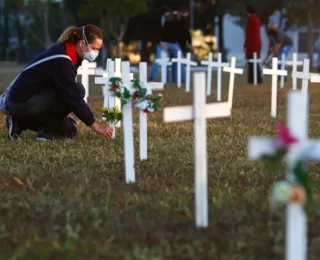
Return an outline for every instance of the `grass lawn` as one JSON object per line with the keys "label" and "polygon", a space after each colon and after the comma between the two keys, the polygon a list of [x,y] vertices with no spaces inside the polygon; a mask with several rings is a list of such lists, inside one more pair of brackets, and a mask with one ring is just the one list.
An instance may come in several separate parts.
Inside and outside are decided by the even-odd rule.
{"label": "grass lawn", "polygon": [[[270,76],[265,76],[266,83],[258,87],[246,85],[244,76],[236,75],[233,111],[230,118],[208,120],[207,131],[208,139],[209,209],[210,213],[209,228],[196,231],[194,221],[194,153],[193,122],[163,124],[162,115],[163,107],[192,104],[193,100],[192,93],[187,93],[173,85],[166,85],[161,111],[149,115],[148,140],[148,161],[139,162],[139,151],[138,112],[134,111],[134,124],[136,172],[137,183],[125,185],[124,173],[123,136],[119,129],[115,140],[107,141],[92,132],[81,123],[79,127],[79,135],[75,140],[51,142],[35,142],[35,133],[29,132],[23,133],[19,141],[8,141],[5,123],[1,115],[0,149],[0,259],[76,259],[135,259],[139,260],[186,259],[249,260],[274,259],[284,259],[284,228],[285,210],[281,208],[275,212],[271,211],[268,200],[269,187],[277,180],[285,178],[285,172],[271,174],[265,171],[261,162],[252,162],[247,159],[246,149],[249,135],[275,135],[275,123],[286,118],[286,95],[291,85],[290,81],[278,94],[278,119],[272,119],[270,115],[271,97]],[[320,85],[310,85],[310,137],[320,138]],[[320,258],[320,219],[312,212],[309,216],[308,247],[309,260]],[[101,86],[91,86],[89,102],[97,118],[101,117],[102,97]],[[0,85],[3,89],[14,77],[16,70],[2,66],[0,70]],[[319,164],[310,163],[310,173],[315,180],[319,180]],[[227,99],[228,75],[223,80],[223,100]],[[207,102],[215,102],[215,90]]]}

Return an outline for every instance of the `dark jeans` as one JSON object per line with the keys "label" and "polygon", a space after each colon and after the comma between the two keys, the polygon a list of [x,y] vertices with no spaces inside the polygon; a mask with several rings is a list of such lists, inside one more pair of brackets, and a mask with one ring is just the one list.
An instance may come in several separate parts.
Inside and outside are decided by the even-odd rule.
{"label": "dark jeans", "polygon": [[[254,82],[254,64],[252,63],[248,63],[248,82],[249,84],[253,84]],[[262,83],[261,69],[260,64],[257,64],[257,83],[260,84]]]}
{"label": "dark jeans", "polygon": [[11,115],[17,122],[22,131],[23,130],[42,131],[46,133],[63,135],[64,136],[71,137],[76,136],[77,130],[71,119],[66,116],[71,112],[71,108],[67,103],[60,99],[58,95],[52,90],[49,90],[36,94],[28,100],[24,102],[16,102],[8,101],[8,105],[9,111]]}

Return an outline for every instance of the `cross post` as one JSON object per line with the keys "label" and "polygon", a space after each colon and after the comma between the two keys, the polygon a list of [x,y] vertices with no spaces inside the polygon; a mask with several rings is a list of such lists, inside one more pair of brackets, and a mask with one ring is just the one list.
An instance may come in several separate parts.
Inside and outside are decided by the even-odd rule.
{"label": "cross post", "polygon": [[278,60],[275,56],[272,60],[272,69],[263,69],[263,74],[268,75],[272,75],[272,84],[271,97],[272,95],[271,102],[271,115],[272,117],[276,117],[277,113],[277,84],[278,76],[282,75],[283,76],[287,76],[287,71],[283,70],[278,70]]}
{"label": "cross post", "polygon": [[[285,70],[286,60],[285,61],[286,55],[283,53],[282,52],[281,59],[281,60],[277,62],[280,64],[280,67],[283,72]],[[284,75],[279,75],[281,76],[280,79],[280,88],[284,88],[284,82],[285,80]]]}
{"label": "cross post", "polygon": [[89,75],[95,75],[96,72],[95,72],[97,64],[94,62],[88,62],[87,60],[83,60],[82,64],[81,65],[78,69],[77,73],[79,74],[77,75],[81,75],[81,82],[85,89],[85,95],[84,99],[86,103],[89,95]]}
{"label": "cross post", "polygon": [[[139,112],[140,128],[140,160],[146,160],[147,158],[147,114],[142,111]],[[151,82],[147,83],[147,63],[145,62],[140,62],[139,65],[139,80],[143,86],[147,88],[147,95],[151,95],[152,94],[152,90],[163,90],[163,83]]]}
{"label": "cross post", "polygon": [[231,115],[231,109],[228,102],[212,104],[206,104],[206,95],[205,91],[206,87],[205,76],[205,72],[194,73],[194,106],[183,106],[167,108],[164,109],[164,122],[174,122],[190,120],[194,120],[195,148],[195,210],[196,226],[199,228],[208,226],[208,193],[207,158],[207,144],[206,121],[207,118],[216,118],[227,117]]}
{"label": "cross post", "polygon": [[221,94],[222,74],[222,69],[224,66],[228,66],[228,63],[222,63],[222,57],[221,53],[218,53],[217,57],[217,61],[212,61],[212,53],[210,52],[209,54],[208,61],[201,61],[202,66],[203,65],[207,65],[207,95],[210,96],[211,94],[211,88],[212,72],[212,68],[216,67],[217,69],[217,101],[221,101]]}
{"label": "cross post", "polygon": [[[302,61],[298,61],[297,58],[297,53],[293,53],[292,57],[292,61],[286,61],[286,65],[292,66],[292,74],[293,74],[297,71],[297,67],[303,65],[303,62]],[[292,81],[292,89],[295,90],[297,89],[297,78],[291,77],[293,78]]]}
{"label": "cross post", "polygon": [[178,53],[177,58],[175,58],[171,59],[172,63],[177,63],[177,84],[178,88],[181,88],[181,78],[182,64],[182,60],[183,60],[182,56],[181,51],[178,51]]}
{"label": "cross post", "polygon": [[167,82],[167,67],[172,64],[167,56],[166,52],[165,51],[161,51],[161,57],[162,58],[154,60],[161,66],[161,82],[164,84],[168,83]]}
{"label": "cross post", "polygon": [[[287,125],[292,135],[299,140],[299,142],[290,146],[286,159],[287,169],[287,177],[290,182],[295,182],[293,171],[294,166],[298,159],[306,160],[320,161],[320,141],[312,140],[308,140],[308,93],[299,91],[291,91],[288,96],[287,116],[288,120]],[[286,260],[307,260],[307,221],[305,213],[301,204],[288,203],[287,207],[286,216]],[[257,160],[266,155],[273,155],[277,150],[278,138],[256,136],[249,138],[248,147],[248,155],[250,159]]]}
{"label": "cross post", "polygon": [[[186,92],[190,92],[190,78],[191,70],[191,66],[196,66],[197,64],[197,62],[195,62],[191,61],[191,53],[187,53],[187,57],[183,59],[182,60],[182,64],[185,64],[186,66]],[[181,78],[181,75],[180,76]]]}
{"label": "cross post", "polygon": [[257,58],[257,54],[258,53],[254,52],[253,57],[253,59],[249,59],[248,61],[249,63],[253,63],[254,69],[254,85],[257,86],[258,84],[258,64],[261,63],[261,59],[259,59]]}
{"label": "cross post", "polygon": [[234,57],[231,58],[231,63],[230,67],[224,67],[223,70],[225,72],[229,72],[230,74],[229,84],[228,101],[231,109],[233,104],[233,100],[234,86],[235,74],[243,74],[243,69],[236,68],[236,58]]}
{"label": "cross post", "polygon": [[[135,183],[134,150],[133,128],[132,109],[132,103],[130,102],[123,106],[123,124],[124,144],[125,166],[125,175],[126,183]],[[123,61],[122,64],[122,84],[130,90],[131,86],[130,78],[129,73],[130,75],[130,65],[129,61]]]}
{"label": "cross post", "polygon": [[308,92],[308,87],[309,81],[311,77],[310,70],[310,60],[308,59],[304,59],[303,66],[303,71],[301,72],[294,70],[296,71],[292,71],[292,75],[293,81],[298,79],[302,79],[302,92]]}

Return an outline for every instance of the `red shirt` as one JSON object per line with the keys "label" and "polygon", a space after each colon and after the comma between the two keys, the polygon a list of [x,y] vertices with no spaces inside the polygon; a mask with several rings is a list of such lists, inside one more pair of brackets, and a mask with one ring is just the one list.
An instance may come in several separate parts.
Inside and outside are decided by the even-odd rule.
{"label": "red shirt", "polygon": [[253,14],[249,16],[248,21],[246,27],[246,32],[245,39],[244,48],[246,48],[246,58],[253,58],[253,53],[256,52],[258,56],[258,58],[260,58],[262,42],[261,44],[261,37],[260,32],[261,24],[259,18],[254,14]]}

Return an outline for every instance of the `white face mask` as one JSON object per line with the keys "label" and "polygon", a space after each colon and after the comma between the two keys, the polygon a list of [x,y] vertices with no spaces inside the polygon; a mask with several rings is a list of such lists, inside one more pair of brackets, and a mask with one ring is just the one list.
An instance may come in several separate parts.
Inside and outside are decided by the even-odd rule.
{"label": "white face mask", "polygon": [[[89,51],[84,53],[84,59],[87,60],[91,62],[95,60],[98,56],[99,55],[99,51],[97,50],[89,50]],[[84,28],[85,28],[83,25],[83,33],[84,39],[89,49],[89,45],[87,39],[85,35],[85,31]]]}

